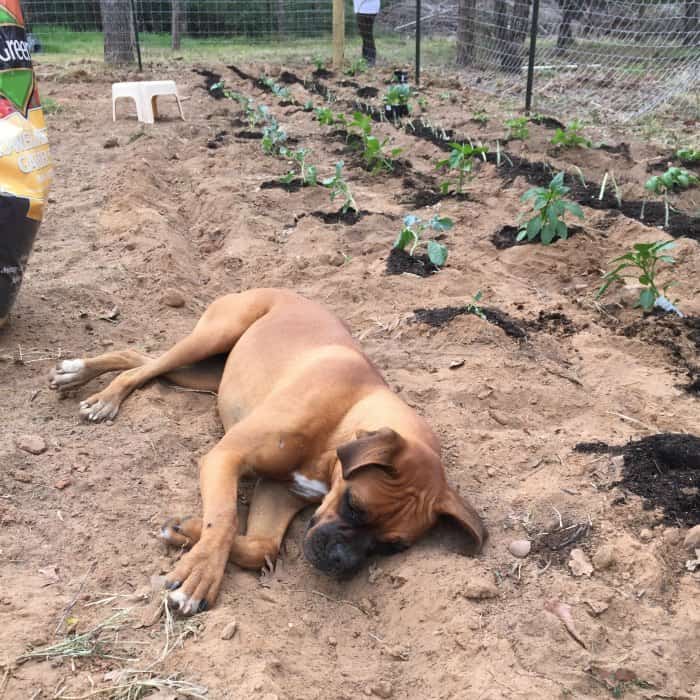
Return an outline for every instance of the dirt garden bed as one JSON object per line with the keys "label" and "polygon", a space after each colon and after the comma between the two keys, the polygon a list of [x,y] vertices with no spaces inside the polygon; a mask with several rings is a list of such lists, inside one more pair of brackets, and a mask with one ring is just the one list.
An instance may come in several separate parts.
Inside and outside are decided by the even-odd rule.
{"label": "dirt garden bed", "polygon": [[[697,697],[698,573],[690,571],[683,537],[697,516],[697,466],[691,462],[656,479],[649,476],[658,434],[700,435],[697,369],[700,261],[697,189],[673,196],[670,232],[658,229],[660,204],[648,202],[643,222],[640,213],[648,169],[671,154],[665,149],[621,137],[604,148],[553,150],[549,141],[557,124],[546,118],[531,124],[527,142],[508,141],[502,113],[492,110],[486,123],[472,118],[489,103],[448,76],[428,76],[412,121],[386,122],[378,117],[391,70],[356,76],[314,75],[310,66],[154,66],[141,78],[176,79],[185,101],[186,123],[164,105],[162,121],[145,129],[127,112],[111,123],[110,82],[137,77],[90,64],[39,66],[41,90],[59,105],[48,121],[57,179],[12,324],[0,334],[0,383],[4,389],[0,502],[0,695],[9,698],[81,697],[132,681],[135,669],[173,689],[176,676],[208,698],[447,698]],[[293,524],[275,572],[228,571],[217,606],[190,622],[158,618],[159,580],[178,555],[160,545],[156,533],[167,516],[198,512],[197,459],[222,435],[213,397],[152,384],[128,400],[112,425],[81,425],[76,407],[102,380],[61,399],[47,389],[45,376],[54,361],[130,346],[157,355],[190,329],[210,301],[223,294],[257,286],[287,286],[324,303],[345,319],[391,386],[433,424],[442,439],[447,475],[475,503],[491,530],[489,543],[478,558],[465,558],[459,537],[446,523],[408,551],[375,561],[348,583],[326,579],[307,564],[299,547],[310,509]],[[609,261],[638,242],[667,239],[676,239],[673,294],[687,318],[645,313],[633,306],[640,290],[613,288],[602,301],[594,298]],[[340,159],[359,211],[344,213],[325,187],[279,183],[292,164],[261,152],[262,125],[249,126],[238,103],[209,88],[223,80],[227,88],[267,106],[293,143],[327,179]],[[550,246],[512,244],[525,190],[561,170],[586,216],[571,237]],[[313,109],[326,106],[349,115],[356,109],[378,116],[372,131],[401,151],[396,171],[369,173],[337,127],[320,126]],[[439,235],[450,253],[443,269],[391,249],[407,213],[451,218],[455,226]],[[491,144],[461,196],[443,195],[436,165],[451,137]],[[99,639],[101,645],[77,659],[60,658],[48,648],[65,640]],[[622,201],[599,187],[606,173],[614,173]],[[517,559],[508,549],[516,539],[530,541],[530,555]],[[290,92],[279,97],[260,81],[263,72]],[[568,605],[579,642],[566,629],[561,605]],[[236,635],[222,640],[223,629],[236,620]],[[470,306],[480,290],[483,319]],[[185,686],[156,697],[183,697]],[[579,443],[596,443],[596,450],[576,451]],[[252,482],[240,494],[245,510]]]}

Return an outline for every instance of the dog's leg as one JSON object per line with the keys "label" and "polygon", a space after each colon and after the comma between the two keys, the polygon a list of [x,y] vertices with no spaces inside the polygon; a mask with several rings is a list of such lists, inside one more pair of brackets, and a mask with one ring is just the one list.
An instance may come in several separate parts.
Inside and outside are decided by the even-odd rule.
{"label": "dog's leg", "polygon": [[[310,503],[290,492],[288,484],[261,479],[256,483],[248,516],[247,531],[245,535],[236,535],[230,550],[230,560],[242,568],[260,570],[266,563],[275,561],[287,530],[296,514]],[[191,547],[200,540],[202,528],[202,519],[193,517],[168,519],[161,529],[161,538],[170,545],[181,547]]]}
{"label": "dog's leg", "polygon": [[[134,350],[129,349],[102,354],[93,358],[71,359],[59,361],[49,374],[49,388],[60,391],[76,388],[105,373],[113,371],[123,371],[140,367],[154,359]],[[163,375],[164,380],[185,388],[216,392],[220,382],[225,362],[224,356],[212,357],[190,366],[176,369]]]}
{"label": "dog's leg", "polygon": [[133,391],[156,377],[172,372],[179,368],[197,363],[212,356],[228,353],[248,327],[268,311],[269,305],[260,304],[249,292],[220,298],[209,306],[191,333],[158,358],[150,360],[139,366],[122,372],[104,389],[81,402],[79,413],[85,420],[98,421],[114,418],[123,400]]}
{"label": "dog's leg", "polygon": [[264,406],[233,426],[215,448],[202,459],[200,465],[200,486],[203,503],[203,514],[199,541],[180,560],[166,578],[166,586],[172,590],[169,601],[187,615],[212,605],[217,598],[227,560],[231,554],[250,564],[257,564],[282,536],[292,516],[290,504],[279,522],[273,521],[274,503],[259,506],[252,520],[257,524],[276,525],[271,531],[250,533],[260,539],[265,536],[274,542],[258,543],[233,547],[237,539],[237,497],[239,477],[254,466],[257,471],[272,476],[287,474],[290,465],[303,461],[310,439],[289,422],[289,416],[279,416]]}

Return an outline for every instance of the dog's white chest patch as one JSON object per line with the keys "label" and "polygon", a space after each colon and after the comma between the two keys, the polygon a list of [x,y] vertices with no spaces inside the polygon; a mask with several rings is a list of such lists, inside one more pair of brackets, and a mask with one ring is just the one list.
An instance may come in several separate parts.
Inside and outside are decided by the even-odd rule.
{"label": "dog's white chest patch", "polygon": [[304,498],[311,500],[321,500],[328,492],[328,488],[326,484],[318,480],[308,478],[298,472],[293,472],[293,483],[290,488],[292,492]]}

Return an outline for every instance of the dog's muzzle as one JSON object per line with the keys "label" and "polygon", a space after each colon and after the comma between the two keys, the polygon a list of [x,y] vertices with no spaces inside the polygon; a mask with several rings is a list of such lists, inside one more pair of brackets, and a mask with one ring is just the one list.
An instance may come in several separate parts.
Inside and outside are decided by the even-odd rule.
{"label": "dog's muzzle", "polygon": [[373,546],[373,538],[365,529],[353,528],[340,520],[315,526],[312,520],[304,538],[303,547],[305,556],[312,565],[323,573],[340,578],[344,578],[350,576],[358,571],[366,559]]}

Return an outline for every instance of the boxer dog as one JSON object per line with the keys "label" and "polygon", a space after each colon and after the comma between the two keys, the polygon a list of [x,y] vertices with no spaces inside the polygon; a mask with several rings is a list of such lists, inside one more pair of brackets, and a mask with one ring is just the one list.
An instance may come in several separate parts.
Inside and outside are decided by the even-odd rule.
{"label": "boxer dog", "polygon": [[[170,545],[191,547],[165,579],[171,605],[186,615],[204,610],[216,601],[228,558],[243,568],[259,569],[276,558],[288,526],[297,513],[311,503],[319,503],[304,535],[303,554],[318,570],[338,577],[356,572],[370,553],[389,553],[409,547],[443,515],[458,524],[471,539],[477,552],[487,536],[479,514],[447,484],[438,439],[424,419],[392,392],[376,368],[355,343],[346,325],[318,304],[283,289],[258,289],[225,296],[211,303],[191,333],[156,360],[131,350],[107,353],[94,358],[60,361],[50,374],[50,387],[59,390],[72,389],[108,371],[121,371],[108,386],[80,403],[79,413],[87,422],[113,419],[128,394],[158,376],[183,387],[216,392],[225,435],[200,461],[200,486],[203,504],[203,518],[170,518],[160,532]],[[238,533],[237,496],[239,478],[252,473],[261,477],[254,490],[245,534]]]}

